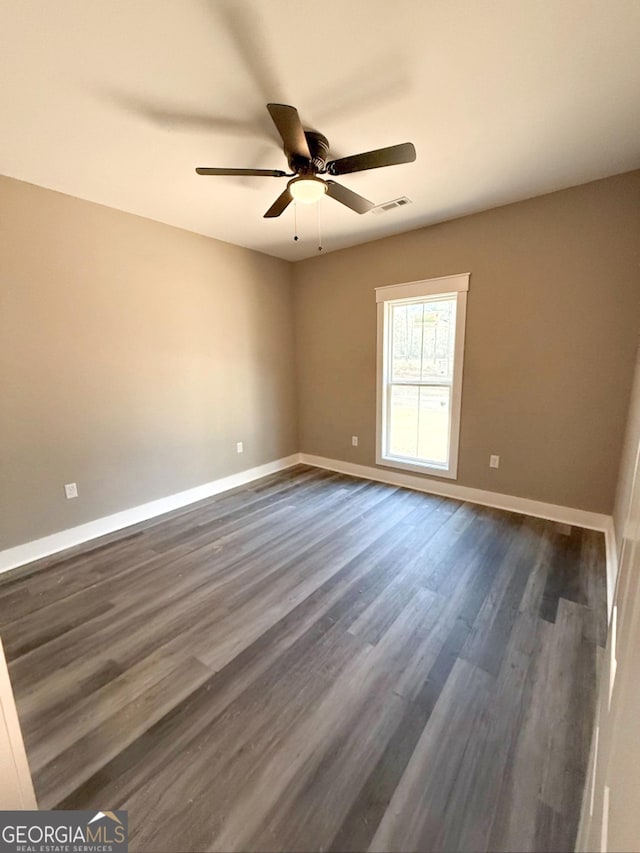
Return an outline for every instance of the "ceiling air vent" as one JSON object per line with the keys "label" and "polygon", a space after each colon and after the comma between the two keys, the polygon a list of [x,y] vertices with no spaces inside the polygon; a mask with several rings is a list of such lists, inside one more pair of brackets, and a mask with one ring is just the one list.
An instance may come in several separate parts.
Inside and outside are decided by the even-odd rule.
{"label": "ceiling air vent", "polygon": [[402,207],[412,203],[408,197],[400,197],[400,198],[383,203],[372,208],[371,212],[374,214],[379,215],[390,211],[396,208]]}

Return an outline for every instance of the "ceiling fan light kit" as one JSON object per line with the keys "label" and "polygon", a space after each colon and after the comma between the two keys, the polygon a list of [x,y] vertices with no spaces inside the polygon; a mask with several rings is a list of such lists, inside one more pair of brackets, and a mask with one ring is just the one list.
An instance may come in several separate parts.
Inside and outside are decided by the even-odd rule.
{"label": "ceiling fan light kit", "polygon": [[327,192],[327,184],[321,179],[311,175],[295,177],[288,184],[288,188],[289,192],[295,201],[304,204],[311,204],[319,201]]}
{"label": "ceiling fan light kit", "polygon": [[270,219],[280,216],[292,201],[309,204],[319,201],[325,194],[359,214],[364,214],[376,206],[369,200],[333,180],[324,180],[316,176],[323,174],[335,176],[416,161],[416,152],[412,143],[405,143],[329,161],[329,143],[325,136],[315,131],[305,131],[295,107],[283,104],[269,103],[267,108],[282,140],[285,156],[292,172],[288,173],[278,170],[198,167],[195,171],[200,175],[233,175],[281,177],[292,178],[285,189],[263,216]]}

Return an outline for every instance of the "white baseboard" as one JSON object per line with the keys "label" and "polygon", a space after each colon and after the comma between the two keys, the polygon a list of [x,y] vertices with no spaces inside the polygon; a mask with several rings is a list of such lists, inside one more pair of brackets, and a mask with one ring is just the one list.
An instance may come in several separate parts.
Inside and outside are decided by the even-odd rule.
{"label": "white baseboard", "polygon": [[245,484],[293,466],[300,462],[300,454],[295,454],[177,493],[126,510],[82,524],[21,545],[0,551],[0,573],[51,555],[99,537],[119,530]]}
{"label": "white baseboard", "polygon": [[462,486],[452,482],[437,481],[423,476],[376,467],[372,467],[301,453],[299,458],[302,463],[362,478],[381,482],[491,507],[559,522],[574,526],[607,532],[612,526],[611,516],[578,509],[551,504],[529,499]]}

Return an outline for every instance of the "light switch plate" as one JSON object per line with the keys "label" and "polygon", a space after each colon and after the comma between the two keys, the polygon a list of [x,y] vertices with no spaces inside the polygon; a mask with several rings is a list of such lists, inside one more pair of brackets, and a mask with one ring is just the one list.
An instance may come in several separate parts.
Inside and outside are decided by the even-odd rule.
{"label": "light switch plate", "polygon": [[77,498],[78,496],[77,483],[70,483],[64,485],[65,494],[67,499]]}

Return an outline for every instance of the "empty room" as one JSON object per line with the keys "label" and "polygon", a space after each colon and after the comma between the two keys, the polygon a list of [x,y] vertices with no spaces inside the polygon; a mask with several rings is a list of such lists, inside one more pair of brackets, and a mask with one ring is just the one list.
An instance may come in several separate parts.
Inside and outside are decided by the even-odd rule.
{"label": "empty room", "polygon": [[318,6],[285,0],[0,0],[0,849],[25,853],[193,853],[221,851],[639,851],[640,833],[640,1],[630,0],[330,0]]}

